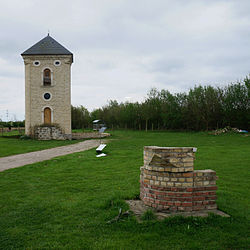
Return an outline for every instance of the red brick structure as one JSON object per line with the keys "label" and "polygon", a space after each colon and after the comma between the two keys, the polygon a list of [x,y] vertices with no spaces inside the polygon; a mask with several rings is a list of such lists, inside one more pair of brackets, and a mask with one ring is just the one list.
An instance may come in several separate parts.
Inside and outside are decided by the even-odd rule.
{"label": "red brick structure", "polygon": [[205,210],[213,210],[217,209],[216,200],[216,189],[217,191],[216,181],[217,177],[215,171],[211,170],[198,170],[194,171],[193,165],[196,148],[188,147],[166,147],[146,146],[144,149],[144,165],[141,169],[140,183],[141,183],[140,197],[144,204],[154,208],[159,211],[179,212],[181,211],[185,212]]}

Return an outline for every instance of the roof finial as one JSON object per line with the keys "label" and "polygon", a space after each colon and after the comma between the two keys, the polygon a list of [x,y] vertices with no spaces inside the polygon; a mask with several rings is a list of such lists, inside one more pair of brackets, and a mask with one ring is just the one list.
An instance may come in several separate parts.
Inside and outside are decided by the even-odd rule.
{"label": "roof finial", "polygon": [[48,28],[48,30],[48,37],[50,34],[49,35],[50,32]]}

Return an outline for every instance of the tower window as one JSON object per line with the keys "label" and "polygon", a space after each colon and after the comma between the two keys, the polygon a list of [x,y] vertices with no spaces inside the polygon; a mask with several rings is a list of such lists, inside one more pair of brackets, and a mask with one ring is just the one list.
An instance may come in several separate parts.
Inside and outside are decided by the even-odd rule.
{"label": "tower window", "polygon": [[40,65],[40,61],[34,61],[33,64],[35,66],[39,66]]}
{"label": "tower window", "polygon": [[56,60],[55,62],[54,60],[54,65],[56,66],[60,66],[61,65],[61,61],[60,60]]}
{"label": "tower window", "polygon": [[46,100],[50,100],[51,98],[51,94],[49,93],[45,93],[44,96],[45,101]]}
{"label": "tower window", "polygon": [[51,86],[51,73],[50,69],[45,69],[43,73],[43,85],[46,86]]}

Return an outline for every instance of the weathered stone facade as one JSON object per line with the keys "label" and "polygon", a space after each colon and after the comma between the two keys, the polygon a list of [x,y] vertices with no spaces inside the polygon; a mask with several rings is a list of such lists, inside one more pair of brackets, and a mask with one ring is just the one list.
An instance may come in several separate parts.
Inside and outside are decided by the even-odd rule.
{"label": "weathered stone facade", "polygon": [[194,154],[197,149],[190,147],[164,147],[148,146],[144,148],[144,165],[141,169],[141,176],[140,180],[141,186],[140,197],[144,204],[152,207],[160,211],[168,211],[173,212],[182,211],[187,212],[205,210],[213,210],[217,208],[216,201],[216,189],[217,191],[216,181],[217,177],[215,171],[211,170],[194,170],[193,164],[195,156]]}
{"label": "weathered stone facade", "polygon": [[[72,59],[70,55],[45,55],[41,56],[35,55],[27,55],[23,57],[25,65],[25,134],[30,135],[32,127],[39,125],[44,123],[44,110],[47,106],[52,110],[51,117],[52,123],[58,123],[66,134],[71,134],[71,67]],[[48,67],[51,71],[51,86],[43,86],[43,70]],[[44,98],[45,93],[51,93],[51,100],[45,100]],[[53,65],[55,60],[60,60],[61,64],[58,66]],[[35,61],[39,61],[41,65],[36,66],[32,63]]]}
{"label": "weathered stone facade", "polygon": [[71,135],[67,135],[64,133],[62,131],[59,127],[55,126],[48,126],[36,127],[35,125],[34,130],[34,135],[35,139],[42,140],[67,140],[67,139],[71,140]]}

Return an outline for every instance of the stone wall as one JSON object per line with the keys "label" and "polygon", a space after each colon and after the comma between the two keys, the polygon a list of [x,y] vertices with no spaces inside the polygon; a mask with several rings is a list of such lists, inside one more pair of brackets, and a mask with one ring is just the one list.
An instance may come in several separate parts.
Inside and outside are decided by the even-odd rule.
{"label": "stone wall", "polygon": [[211,170],[194,170],[193,164],[195,156],[196,148],[188,147],[164,147],[148,146],[144,148],[144,165],[141,169],[140,183],[141,183],[140,197],[144,204],[152,207],[160,211],[171,211],[169,212],[186,211],[213,210],[217,208],[216,201],[216,189],[217,191],[216,181],[217,177],[215,171]]}
{"label": "stone wall", "polygon": [[77,139],[75,140],[84,139],[88,139],[92,138],[95,139],[102,138],[110,136],[110,134],[108,133],[101,133],[101,134],[97,132],[88,132],[84,133],[72,133],[72,139]]}
{"label": "stone wall", "polygon": [[34,137],[39,140],[62,140],[71,139],[71,135],[64,134],[60,128],[55,126],[42,126],[40,127],[35,127],[34,130]]}

